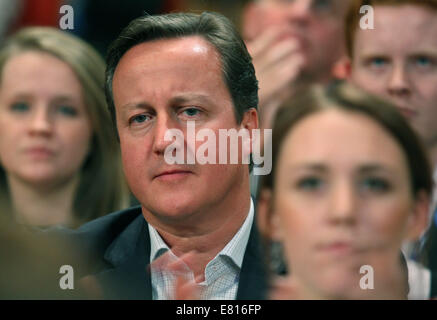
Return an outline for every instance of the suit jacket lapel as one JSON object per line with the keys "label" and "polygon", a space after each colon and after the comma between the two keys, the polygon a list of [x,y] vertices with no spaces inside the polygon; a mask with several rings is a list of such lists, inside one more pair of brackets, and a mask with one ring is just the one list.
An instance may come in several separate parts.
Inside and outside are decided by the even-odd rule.
{"label": "suit jacket lapel", "polygon": [[267,293],[267,273],[265,268],[265,264],[261,241],[260,240],[260,236],[256,225],[256,221],[254,220],[245,253],[241,270],[237,295],[237,300],[261,300],[266,299]]}
{"label": "suit jacket lapel", "polygon": [[148,267],[150,260],[150,239],[146,221],[140,214],[120,235],[111,245],[107,250],[105,254],[105,260],[115,267],[95,275],[102,288],[103,294],[105,299],[152,299],[152,290],[150,273]]}

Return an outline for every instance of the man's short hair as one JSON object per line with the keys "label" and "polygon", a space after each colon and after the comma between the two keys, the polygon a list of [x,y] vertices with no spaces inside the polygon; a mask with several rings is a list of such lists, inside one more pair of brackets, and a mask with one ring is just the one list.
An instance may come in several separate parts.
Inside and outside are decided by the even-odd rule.
{"label": "man's short hair", "polygon": [[227,18],[217,13],[204,12],[200,14],[188,13],[175,13],[159,15],[146,15],[133,20],[110,46],[106,60],[107,64],[105,87],[106,97],[114,125],[116,124],[115,109],[112,87],[114,72],[122,56],[131,48],[141,43],[162,39],[170,39],[194,36],[200,36],[213,45],[219,53],[224,81],[232,97],[237,123],[240,123],[245,112],[251,108],[258,108],[258,84],[251,58],[244,43],[235,27]]}
{"label": "man's short hair", "polygon": [[[359,22],[362,17],[362,14],[360,14],[360,8],[366,5],[373,6],[381,5],[394,6],[407,5],[420,6],[434,10],[437,14],[437,0],[353,0],[346,16],[345,25],[345,31],[347,51],[350,57],[353,58],[353,49],[356,31],[359,26]],[[393,30],[393,34],[395,37],[396,30]]]}

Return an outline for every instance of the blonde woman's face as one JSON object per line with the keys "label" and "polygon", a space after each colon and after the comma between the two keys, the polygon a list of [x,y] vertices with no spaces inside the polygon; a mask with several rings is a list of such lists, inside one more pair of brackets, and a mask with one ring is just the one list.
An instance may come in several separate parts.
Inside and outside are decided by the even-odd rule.
{"label": "blonde woman's face", "polygon": [[11,58],[6,62],[1,76],[0,91],[0,161],[9,178],[15,178],[39,187],[46,187],[55,186],[67,181],[77,174],[84,162],[89,151],[92,130],[90,121],[84,103],[81,85],[71,68],[65,63],[49,54],[36,52],[25,52]]}
{"label": "blonde woman's face", "polygon": [[[285,246],[285,252],[292,274],[310,292],[338,298],[360,296],[361,266],[369,265],[375,268],[375,279],[384,271],[398,269],[401,243],[408,236],[414,237],[420,221],[410,189],[409,174],[406,159],[399,145],[385,130],[367,116],[342,111],[330,110],[312,115],[302,120],[288,135],[284,140],[278,160],[273,202],[276,233]],[[375,280],[375,285],[382,285]]]}

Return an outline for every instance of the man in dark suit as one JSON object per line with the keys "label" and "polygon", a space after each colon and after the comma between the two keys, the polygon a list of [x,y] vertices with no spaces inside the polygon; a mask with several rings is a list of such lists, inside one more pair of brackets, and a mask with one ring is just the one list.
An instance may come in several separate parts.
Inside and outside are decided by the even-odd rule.
{"label": "man in dark suit", "polygon": [[[209,132],[208,149],[201,152],[211,159],[219,159],[220,153],[226,152],[218,140],[219,130],[250,130],[258,128],[257,104],[257,83],[251,59],[242,40],[228,19],[218,14],[174,14],[141,17],[132,21],[112,44],[107,57],[106,92],[111,114],[119,137],[125,174],[131,190],[140,203],[140,207],[117,212],[91,222],[68,234],[91,264],[80,267],[82,274],[95,276],[105,298],[174,299],[176,275],[168,267],[151,263],[164,254],[168,265],[189,254],[191,258],[183,263],[186,267],[183,277],[196,284],[201,299],[264,299],[266,286],[262,255],[254,218],[254,206],[249,189],[249,165],[242,160],[251,151],[243,147],[238,154],[238,163],[232,164],[211,161],[205,164],[188,162],[188,154],[199,155],[202,143],[189,141],[188,122],[194,123],[196,132]],[[170,137],[173,129],[183,133],[183,142],[176,143]],[[170,158],[179,152],[183,154],[184,163],[171,164]],[[248,145],[249,135],[241,144]]]}

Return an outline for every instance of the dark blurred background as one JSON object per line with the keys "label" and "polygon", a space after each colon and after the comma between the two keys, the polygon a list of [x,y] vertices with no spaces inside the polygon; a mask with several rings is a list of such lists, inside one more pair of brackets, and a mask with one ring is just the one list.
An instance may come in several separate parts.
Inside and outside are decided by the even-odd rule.
{"label": "dark blurred background", "polygon": [[59,27],[60,18],[65,14],[58,13],[62,5],[69,5],[73,8],[74,16],[74,29],[68,31],[74,33],[94,46],[104,56],[110,43],[131,20],[146,13],[153,14],[182,11],[199,12],[207,10],[219,12],[225,15],[239,26],[242,7],[251,0],[121,0],[0,0],[0,41],[8,35],[23,27],[30,26],[48,26]]}

